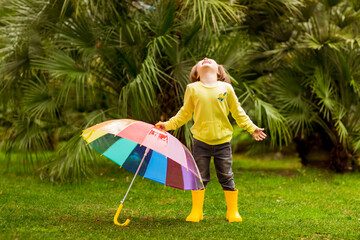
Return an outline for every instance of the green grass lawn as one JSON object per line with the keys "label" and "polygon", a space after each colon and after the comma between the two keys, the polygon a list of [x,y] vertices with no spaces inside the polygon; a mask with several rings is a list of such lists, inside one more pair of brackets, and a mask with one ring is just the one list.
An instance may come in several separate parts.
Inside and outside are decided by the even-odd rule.
{"label": "green grass lawn", "polygon": [[239,211],[243,218],[243,223],[229,223],[225,221],[226,207],[224,196],[213,167],[212,178],[205,195],[204,212],[204,220],[199,223],[187,223],[185,219],[191,208],[191,192],[178,190],[138,177],[125,203],[119,222],[129,218],[132,222],[126,227],[119,227],[113,224],[113,217],[122,198],[132,178],[132,174],[109,161],[96,171],[98,178],[91,179],[82,184],[72,185],[68,184],[62,185],[39,180],[38,173],[26,174],[13,170],[5,172],[4,161],[0,160],[0,239],[360,239],[360,173],[350,173],[341,175],[314,169],[303,169],[296,159],[270,160],[251,159],[235,155],[233,167],[236,185],[239,190]]}

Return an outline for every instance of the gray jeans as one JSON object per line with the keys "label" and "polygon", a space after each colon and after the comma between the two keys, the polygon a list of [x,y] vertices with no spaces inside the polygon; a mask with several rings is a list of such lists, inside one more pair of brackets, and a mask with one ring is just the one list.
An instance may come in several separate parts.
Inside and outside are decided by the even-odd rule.
{"label": "gray jeans", "polygon": [[193,146],[193,156],[196,162],[202,178],[205,189],[207,184],[210,180],[210,162],[212,155],[214,158],[214,162],[217,175],[219,181],[222,186],[223,190],[235,190],[235,185],[233,177],[232,166],[232,155],[231,146],[230,142],[222,144],[216,145],[209,145],[201,141],[194,139]]}

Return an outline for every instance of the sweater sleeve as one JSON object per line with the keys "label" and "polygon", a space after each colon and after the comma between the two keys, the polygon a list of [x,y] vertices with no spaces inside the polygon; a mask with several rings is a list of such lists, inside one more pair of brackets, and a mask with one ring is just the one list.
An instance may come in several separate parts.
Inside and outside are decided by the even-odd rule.
{"label": "sweater sleeve", "polygon": [[174,130],[180,127],[189,121],[192,117],[193,112],[194,110],[194,106],[191,94],[191,91],[187,85],[184,98],[184,103],[183,105],[176,115],[163,124],[165,124],[165,128],[167,131],[170,130]]}
{"label": "sweater sleeve", "polygon": [[235,119],[237,124],[242,128],[247,131],[251,134],[258,128],[251,120],[247,114],[245,112],[240,105],[240,104],[234,90],[231,85],[231,89],[229,94],[228,101],[229,108],[233,118]]}

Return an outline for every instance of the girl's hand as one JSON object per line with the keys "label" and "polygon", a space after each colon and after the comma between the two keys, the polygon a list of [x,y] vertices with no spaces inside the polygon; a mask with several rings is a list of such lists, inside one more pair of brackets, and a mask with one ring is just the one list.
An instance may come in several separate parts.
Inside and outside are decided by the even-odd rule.
{"label": "girl's hand", "polygon": [[161,122],[160,122],[156,124],[155,123],[155,127],[160,128],[162,130],[166,131],[165,126],[165,124]]}
{"label": "girl's hand", "polygon": [[264,130],[264,128],[257,128],[252,134],[253,138],[257,141],[261,141],[265,139],[268,136],[263,132]]}

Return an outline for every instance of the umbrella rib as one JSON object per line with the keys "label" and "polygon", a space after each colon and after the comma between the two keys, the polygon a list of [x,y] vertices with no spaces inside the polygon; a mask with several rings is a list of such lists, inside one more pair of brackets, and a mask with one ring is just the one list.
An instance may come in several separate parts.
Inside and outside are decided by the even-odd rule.
{"label": "umbrella rib", "polygon": [[123,204],[130,190],[137,175],[140,169],[145,158],[149,151],[149,148],[146,148],[145,152],[142,159],[136,172],[130,184],[129,188],[128,188],[126,193],[122,201],[121,200],[121,204]]}

